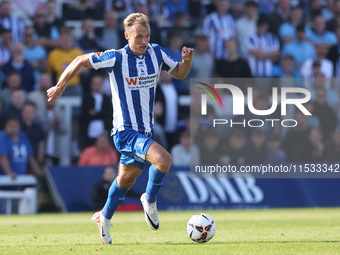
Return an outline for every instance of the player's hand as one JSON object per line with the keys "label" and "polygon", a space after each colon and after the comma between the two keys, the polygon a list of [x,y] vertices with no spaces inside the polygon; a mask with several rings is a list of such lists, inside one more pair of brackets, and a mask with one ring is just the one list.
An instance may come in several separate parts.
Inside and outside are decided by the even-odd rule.
{"label": "player's hand", "polygon": [[182,50],[182,59],[184,62],[191,61],[192,61],[194,53],[194,49],[192,48],[183,47]]}
{"label": "player's hand", "polygon": [[47,90],[48,103],[49,102],[51,102],[59,98],[62,94],[64,90],[63,88],[56,86],[54,86]]}

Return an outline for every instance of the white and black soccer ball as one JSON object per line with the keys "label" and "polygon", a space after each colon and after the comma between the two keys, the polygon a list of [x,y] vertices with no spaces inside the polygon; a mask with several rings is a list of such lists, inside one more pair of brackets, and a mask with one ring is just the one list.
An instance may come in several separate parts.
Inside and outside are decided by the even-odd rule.
{"label": "white and black soccer ball", "polygon": [[199,213],[192,216],[187,223],[187,233],[190,239],[198,243],[208,242],[215,234],[216,229],[216,225],[214,221],[211,216],[208,215],[203,213]]}

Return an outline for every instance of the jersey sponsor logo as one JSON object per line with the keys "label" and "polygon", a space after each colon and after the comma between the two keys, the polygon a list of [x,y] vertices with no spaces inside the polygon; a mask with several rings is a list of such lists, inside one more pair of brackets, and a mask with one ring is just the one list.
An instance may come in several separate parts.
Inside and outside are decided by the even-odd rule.
{"label": "jersey sponsor logo", "polygon": [[125,78],[127,83],[129,84],[127,85],[133,85],[131,84],[136,85],[137,83],[137,77],[133,78]]}

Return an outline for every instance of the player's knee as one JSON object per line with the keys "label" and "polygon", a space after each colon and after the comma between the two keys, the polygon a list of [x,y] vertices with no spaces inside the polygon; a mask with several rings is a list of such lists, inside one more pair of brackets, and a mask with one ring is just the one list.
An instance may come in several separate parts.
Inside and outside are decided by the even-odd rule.
{"label": "player's knee", "polygon": [[118,179],[119,187],[125,189],[129,189],[134,185],[135,181],[135,179],[128,176],[123,176],[125,177],[122,177]]}
{"label": "player's knee", "polygon": [[160,171],[165,173],[168,172],[171,166],[172,158],[170,154],[168,153],[163,153],[165,154],[161,156],[163,157],[159,160],[158,165],[158,166],[155,167]]}

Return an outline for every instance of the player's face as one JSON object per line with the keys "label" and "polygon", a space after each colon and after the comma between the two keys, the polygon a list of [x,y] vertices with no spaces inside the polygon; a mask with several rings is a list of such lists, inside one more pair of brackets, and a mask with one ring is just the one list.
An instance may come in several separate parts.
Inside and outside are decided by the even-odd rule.
{"label": "player's face", "polygon": [[130,31],[125,32],[125,36],[129,43],[129,46],[133,54],[138,55],[136,56],[141,56],[145,54],[147,50],[148,44],[150,40],[150,36],[151,32],[149,27],[146,27],[140,24],[135,24],[128,30]]}

